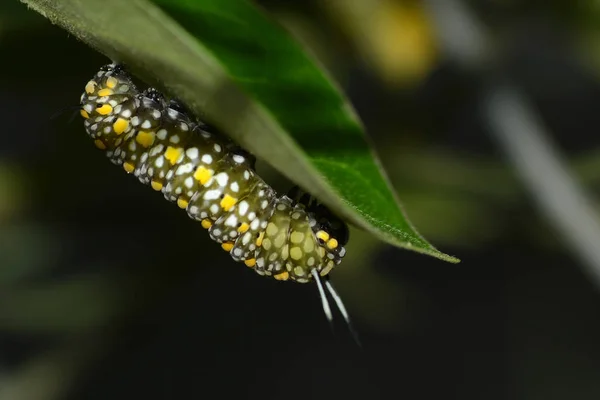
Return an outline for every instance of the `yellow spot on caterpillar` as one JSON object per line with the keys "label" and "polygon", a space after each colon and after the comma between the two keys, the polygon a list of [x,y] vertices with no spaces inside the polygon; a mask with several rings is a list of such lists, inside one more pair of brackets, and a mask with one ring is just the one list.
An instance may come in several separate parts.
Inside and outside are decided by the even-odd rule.
{"label": "yellow spot on caterpillar", "polygon": [[138,143],[145,148],[147,148],[151,146],[154,142],[155,138],[155,133],[153,132],[141,131],[137,134],[136,138],[136,142]]}
{"label": "yellow spot on caterpillar", "polygon": [[316,237],[321,240],[325,242],[327,242],[329,239],[329,234],[326,232],[322,230],[321,230],[316,233]]}
{"label": "yellow spot on caterpillar", "polygon": [[240,233],[244,233],[249,229],[249,225],[245,222],[241,224],[241,226],[236,230]]}
{"label": "yellow spot on caterpillar", "polygon": [[126,172],[130,173],[134,171],[135,170],[135,166],[132,163],[126,162],[123,164],[123,168],[124,168]]}
{"label": "yellow spot on caterpillar", "polygon": [[305,274],[305,272],[303,268],[299,266],[296,266],[294,269],[294,274],[298,276],[304,276]]}
{"label": "yellow spot on caterpillar", "polygon": [[289,279],[289,273],[286,271],[285,271],[281,273],[273,276],[276,280],[284,281]]}
{"label": "yellow spot on caterpillar", "polygon": [[226,194],[222,200],[221,199],[220,205],[224,211],[228,211],[236,204],[238,199],[231,196],[227,194],[227,196]]}
{"label": "yellow spot on caterpillar", "polygon": [[95,146],[99,149],[104,150],[106,149],[106,147],[104,143],[100,140],[98,139],[94,141]]}
{"label": "yellow spot on caterpillar", "polygon": [[112,106],[108,104],[105,104],[95,110],[101,115],[106,115],[110,114],[113,110],[113,108]]}
{"label": "yellow spot on caterpillar", "polygon": [[187,200],[180,198],[177,201],[177,205],[182,209],[186,209],[189,203]]}
{"label": "yellow spot on caterpillar", "polygon": [[233,247],[234,247],[234,243],[232,242],[225,242],[224,244],[223,242],[221,246],[225,251],[230,252]]}
{"label": "yellow spot on caterpillar", "polygon": [[244,261],[245,265],[249,267],[254,267],[256,263],[256,259],[255,258],[251,258]]}
{"label": "yellow spot on caterpillar", "polygon": [[89,115],[84,109],[81,109],[80,112],[81,116],[86,119],[89,119],[90,116]]}
{"label": "yellow spot on caterpillar", "polygon": [[290,257],[294,260],[299,260],[301,259],[303,254],[301,249],[298,247],[292,247],[290,250]]}
{"label": "yellow spot on caterpillar", "polygon": [[212,221],[208,219],[203,219],[201,222],[202,227],[206,229],[209,229],[212,225]]}
{"label": "yellow spot on caterpillar", "polygon": [[327,247],[332,250],[337,248],[338,246],[338,242],[335,238],[331,238],[331,239],[327,241]]}
{"label": "yellow spot on caterpillar", "polygon": [[209,170],[202,166],[199,166],[194,174],[194,178],[203,185],[207,183],[213,175],[212,171]]}
{"label": "yellow spot on caterpillar", "polygon": [[108,77],[106,81],[106,86],[111,89],[113,89],[117,86],[118,82],[119,81],[115,78],[111,76],[112,77]]}
{"label": "yellow spot on caterpillar", "polygon": [[97,85],[95,81],[90,81],[86,84],[85,89],[86,93],[90,94],[94,93],[96,85]]}
{"label": "yellow spot on caterpillar", "polygon": [[169,146],[166,151],[165,153],[165,157],[173,166],[178,160],[182,154],[182,148],[176,148]]}
{"label": "yellow spot on caterpillar", "polygon": [[102,89],[98,92],[98,96],[102,97],[112,95],[113,93],[113,91],[111,89],[107,88],[103,89]]}
{"label": "yellow spot on caterpillar", "polygon": [[160,182],[152,180],[151,182],[151,186],[154,190],[158,191],[162,190],[163,186],[164,185]]}
{"label": "yellow spot on caterpillar", "polygon": [[112,106],[109,104],[105,104],[100,107],[96,108],[96,112],[101,115],[107,115],[111,113],[112,111]]}
{"label": "yellow spot on caterpillar", "polygon": [[123,118],[119,118],[114,122],[113,127],[114,132],[118,135],[122,134],[129,126],[129,122]]}
{"label": "yellow spot on caterpillar", "polygon": [[261,245],[262,247],[262,244],[264,236],[264,232],[260,232],[260,233],[256,241],[256,246],[260,247]]}

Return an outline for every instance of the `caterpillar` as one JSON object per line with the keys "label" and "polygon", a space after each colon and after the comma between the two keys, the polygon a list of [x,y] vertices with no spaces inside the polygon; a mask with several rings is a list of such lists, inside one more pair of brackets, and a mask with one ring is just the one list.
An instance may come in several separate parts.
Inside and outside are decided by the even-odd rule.
{"label": "caterpillar", "polygon": [[86,85],[80,100],[80,113],[84,120],[85,130],[97,148],[103,150],[112,163],[119,166],[187,212],[188,216],[207,230],[211,239],[219,244],[235,261],[242,262],[260,275],[271,277],[277,280],[304,283],[316,280],[327,317],[331,321],[331,313],[321,281],[322,280],[349,324],[347,312],[328,278],[331,271],[340,263],[346,252],[345,246],[349,239],[349,232],[346,224],[313,196],[295,186],[287,194],[279,196],[255,171],[256,158],[215,129],[195,118],[180,101],[170,98],[151,87],[140,92],[122,64],[112,63],[102,67]]}

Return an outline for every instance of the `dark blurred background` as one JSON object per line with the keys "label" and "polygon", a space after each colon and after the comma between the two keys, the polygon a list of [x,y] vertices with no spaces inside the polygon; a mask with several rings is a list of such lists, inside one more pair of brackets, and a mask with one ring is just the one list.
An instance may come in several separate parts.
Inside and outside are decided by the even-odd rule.
{"label": "dark blurred background", "polygon": [[[260,1],[274,16],[308,46],[342,86],[359,113],[410,219],[425,237],[443,251],[463,259],[457,266],[386,245],[365,233],[353,229],[346,259],[333,276],[360,333],[364,348],[358,350],[341,322],[331,335],[314,285],[293,285],[262,278],[231,260],[188,216],[110,164],[86,137],[80,117],[72,114],[86,81],[108,60],[15,0],[0,4],[0,277],[0,400],[103,399],[191,399],[213,397],[312,399],[338,398],[471,399],[600,399],[600,284],[588,270],[592,267],[544,212],[500,143],[482,104],[497,82],[509,80],[527,99],[546,138],[556,145],[571,176],[589,195],[596,211],[600,185],[600,112],[600,1],[480,0],[459,3],[482,31],[459,24],[453,28],[467,36],[454,38],[435,15],[443,1],[365,0]],[[485,35],[483,60],[454,54],[448,45],[480,40]],[[275,186],[289,184],[262,162],[258,170]]]}

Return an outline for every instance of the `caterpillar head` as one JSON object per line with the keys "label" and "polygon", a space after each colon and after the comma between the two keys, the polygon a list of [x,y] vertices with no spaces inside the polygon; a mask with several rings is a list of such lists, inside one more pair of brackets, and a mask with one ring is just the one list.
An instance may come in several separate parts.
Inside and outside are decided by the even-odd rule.
{"label": "caterpillar head", "polygon": [[349,239],[349,233],[348,226],[326,206],[318,201],[315,197],[295,186],[290,191],[287,196],[303,205],[310,218],[310,225],[320,247],[324,249],[326,256],[333,263],[328,263],[320,272],[321,276],[327,275],[335,265],[339,264],[346,253],[345,246]]}
{"label": "caterpillar head", "polygon": [[81,114],[86,120],[94,121],[98,118],[103,118],[112,116],[116,106],[123,103],[133,97],[130,95],[135,87],[129,75],[126,73],[121,65],[113,64],[109,64],[102,67],[98,72],[85,86],[85,91],[80,98]]}

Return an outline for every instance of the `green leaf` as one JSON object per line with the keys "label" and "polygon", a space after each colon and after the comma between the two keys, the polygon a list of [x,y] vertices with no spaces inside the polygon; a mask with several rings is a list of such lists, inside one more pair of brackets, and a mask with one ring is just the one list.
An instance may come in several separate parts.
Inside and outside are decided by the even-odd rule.
{"label": "green leaf", "polygon": [[391,244],[434,256],[450,262],[459,262],[456,258],[441,253],[420,236],[403,213],[376,156],[365,138],[360,121],[345,98],[324,72],[286,31],[269,19],[250,2],[243,0],[102,0],[21,0],[113,60],[124,63],[139,77],[181,99],[202,118],[217,126],[248,150],[266,161],[289,178],[319,198],[347,220]]}

